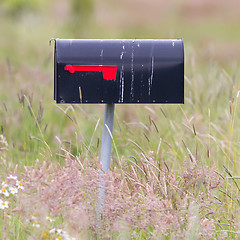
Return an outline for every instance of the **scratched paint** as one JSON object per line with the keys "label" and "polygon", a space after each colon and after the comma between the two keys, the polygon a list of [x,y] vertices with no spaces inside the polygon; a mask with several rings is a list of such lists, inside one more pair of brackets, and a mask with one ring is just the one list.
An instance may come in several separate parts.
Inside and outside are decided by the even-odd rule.
{"label": "scratched paint", "polygon": [[[120,97],[119,102],[122,102],[123,104],[124,100],[124,61],[120,71],[120,94],[119,92]],[[125,47],[123,44],[122,49],[122,51],[120,55],[120,59],[122,60],[123,59],[125,52],[126,54]],[[124,41],[122,42],[124,43]]]}
{"label": "scratched paint", "polygon": [[154,66],[154,57],[152,57],[151,60],[151,73],[148,79],[148,83],[149,91],[148,90],[149,97],[151,94],[151,90],[152,86],[153,76],[154,70],[153,72]]}
{"label": "scratched paint", "polygon": [[120,59],[122,60],[125,52],[125,46],[123,44],[122,49],[122,51],[120,55]]}
{"label": "scratched paint", "polygon": [[119,96],[120,94],[120,98],[119,102],[123,102],[124,100],[124,65],[122,65],[120,72],[120,92]]}
{"label": "scratched paint", "polygon": [[120,59],[123,59],[124,51],[122,51],[120,57]]}
{"label": "scratched paint", "polygon": [[134,49],[132,45],[131,61],[131,88],[130,95],[133,100],[134,98]]}
{"label": "scratched paint", "polygon": [[153,72],[154,68],[154,57],[152,57],[151,60],[151,84],[152,86],[153,76],[154,70]]}

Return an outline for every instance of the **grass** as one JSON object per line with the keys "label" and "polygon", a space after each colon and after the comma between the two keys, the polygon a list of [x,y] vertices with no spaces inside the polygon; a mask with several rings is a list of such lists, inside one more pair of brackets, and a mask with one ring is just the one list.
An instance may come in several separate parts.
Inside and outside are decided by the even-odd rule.
{"label": "grass", "polygon": [[[82,17],[71,11],[70,5],[63,7],[64,3],[39,1],[38,8],[17,14],[13,5],[0,9],[0,18],[4,20],[0,26],[2,34],[0,38],[0,102],[0,154],[1,160],[0,179],[3,183],[11,173],[23,181],[24,189],[15,196],[6,197],[1,193],[0,198],[9,201],[9,208],[0,211],[0,219],[1,239],[67,239],[67,234],[82,239],[239,239],[239,196],[240,156],[239,140],[240,133],[239,114],[239,54],[232,53],[231,45],[239,41],[238,23],[235,18],[211,19],[211,14],[201,21],[183,16],[181,2],[176,3],[176,7],[170,10],[166,5],[166,15],[161,19],[151,18],[140,24],[133,22],[142,17],[135,14],[132,22],[128,25],[110,4],[107,9],[111,9],[106,16],[93,0],[92,10]],[[183,37],[185,41],[185,105],[116,105],[113,137],[115,145],[112,149],[111,169],[107,176],[107,197],[100,225],[97,221],[96,206],[100,166],[99,162],[104,106],[84,105],[55,105],[53,98],[52,48],[48,46],[48,41],[51,37],[108,38],[133,38],[146,37],[150,38]],[[54,228],[66,231],[65,235],[59,231],[50,231]],[[47,220],[47,216],[53,217],[54,222]],[[59,19],[59,11],[63,17]],[[104,1],[103,6],[109,2]]]}

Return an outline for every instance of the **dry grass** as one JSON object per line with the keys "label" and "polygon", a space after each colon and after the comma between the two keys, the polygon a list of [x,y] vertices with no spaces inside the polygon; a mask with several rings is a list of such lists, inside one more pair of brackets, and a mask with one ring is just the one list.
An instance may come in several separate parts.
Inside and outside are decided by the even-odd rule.
{"label": "dry grass", "polygon": [[[64,219],[64,222],[53,223],[55,228],[63,228],[78,239],[82,236],[89,237],[93,234],[106,239],[123,234],[129,238],[148,237],[156,239],[161,239],[165,236],[171,239],[192,239],[193,234],[198,239],[209,239],[213,237],[219,239],[225,239],[226,235],[224,231],[215,231],[219,229],[226,229],[224,225],[227,218],[226,207],[219,198],[219,189],[223,189],[224,180],[213,168],[199,167],[188,162],[175,172],[171,171],[168,166],[155,160],[152,152],[148,154],[143,154],[143,158],[136,159],[137,163],[121,158],[122,169],[115,168],[106,175],[106,188],[107,196],[100,224],[96,212],[97,194],[100,182],[99,167],[93,162],[80,163],[78,159],[66,158],[66,165],[62,168],[54,164],[38,163],[33,167],[28,167],[23,175],[23,179],[25,190],[19,197],[19,204],[17,208],[23,222],[31,217],[34,213],[40,226],[38,231],[32,231],[32,235],[38,238],[40,233],[51,230],[47,225],[46,216]],[[30,226],[28,221],[24,230],[29,231]],[[236,226],[231,222],[231,229]],[[228,219],[228,224],[232,220]]]}

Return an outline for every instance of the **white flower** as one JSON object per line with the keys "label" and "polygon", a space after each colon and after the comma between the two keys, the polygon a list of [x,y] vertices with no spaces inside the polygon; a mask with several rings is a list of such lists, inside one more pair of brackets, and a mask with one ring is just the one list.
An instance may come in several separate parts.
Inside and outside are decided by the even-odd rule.
{"label": "white flower", "polygon": [[9,207],[8,204],[9,202],[8,201],[4,201],[0,199],[0,209],[4,209]]}
{"label": "white flower", "polygon": [[32,226],[38,228],[40,228],[40,224],[36,223],[33,223]]}
{"label": "white flower", "polygon": [[9,179],[17,180],[17,176],[15,176],[11,175],[6,178]]}
{"label": "white flower", "polygon": [[9,187],[9,184],[8,186],[7,181],[3,182],[2,183],[2,187],[5,188]]}
{"label": "white flower", "polygon": [[31,219],[36,220],[37,218],[37,217],[33,215],[32,214]]}
{"label": "white flower", "polygon": [[9,193],[6,188],[2,188],[0,191],[0,193],[6,196],[7,198],[9,195]]}
{"label": "white flower", "polygon": [[56,232],[56,229],[54,228],[50,230],[49,233],[51,233],[51,234]]}
{"label": "white flower", "polygon": [[57,229],[56,231],[58,235],[62,235],[66,233],[61,229]]}
{"label": "white flower", "polygon": [[16,187],[17,185],[18,189],[24,189],[22,182],[21,182],[17,180],[16,183]]}
{"label": "white flower", "polygon": [[46,220],[51,221],[49,222],[54,222],[55,220],[48,216],[46,216]]}
{"label": "white flower", "polygon": [[56,240],[62,239],[67,240],[77,240],[74,238],[69,236],[67,232],[62,230],[63,229],[56,229],[54,228],[50,230],[49,233],[52,234],[56,234],[57,236],[58,237],[54,239]]}
{"label": "white flower", "polygon": [[18,193],[18,188],[12,187],[9,188],[10,193],[14,195]]}

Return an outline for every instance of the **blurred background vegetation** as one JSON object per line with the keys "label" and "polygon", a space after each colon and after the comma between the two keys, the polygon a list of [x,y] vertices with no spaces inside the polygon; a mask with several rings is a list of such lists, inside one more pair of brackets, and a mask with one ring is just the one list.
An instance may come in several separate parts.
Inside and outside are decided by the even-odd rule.
{"label": "blurred background vegetation", "polygon": [[[0,0],[0,87],[1,91],[0,120],[1,130],[9,143],[8,164],[17,163],[31,164],[37,159],[61,159],[56,153],[62,155],[61,148],[67,149],[72,153],[87,157],[94,157],[99,156],[99,146],[101,138],[101,130],[104,106],[99,107],[91,105],[75,106],[67,106],[61,105],[62,110],[55,105],[53,99],[53,46],[49,47],[49,39],[54,38],[183,38],[185,43],[185,73],[185,105],[131,106],[123,106],[117,105],[114,134],[117,148],[119,155],[134,155],[134,145],[129,145],[129,139],[138,143],[145,151],[152,150],[174,164],[176,160],[181,161],[188,152],[182,141],[183,140],[191,151],[195,152],[202,160],[221,165],[216,159],[209,161],[212,151],[217,157],[221,152],[221,159],[230,162],[230,167],[234,168],[235,161],[240,154],[234,150],[238,145],[231,141],[239,140],[239,130],[238,125],[233,133],[233,117],[237,125],[237,112],[234,117],[228,107],[234,109],[232,100],[237,94],[239,88],[240,33],[239,29],[240,19],[240,0],[174,0],[170,1],[154,0],[124,0],[120,1],[102,0]],[[193,125],[200,134],[198,141],[194,136],[191,129]],[[167,144],[162,144],[162,152],[157,151],[161,139]],[[209,139],[213,136],[220,141],[215,142]],[[98,130],[93,131],[96,125]],[[196,151],[196,146],[201,149]]]}
{"label": "blurred background vegetation", "polygon": [[33,63],[37,64],[37,54],[42,53],[49,54],[49,49],[44,45],[51,37],[66,38],[183,38],[187,46],[192,45],[202,59],[207,59],[211,58],[225,64],[239,60],[240,41],[239,21],[240,3],[236,0],[229,0],[228,2],[221,0],[214,0],[210,1],[204,0],[178,0],[166,1],[152,0],[148,1],[140,0],[125,0],[119,1],[101,0],[61,0],[57,1],[35,0],[1,0],[0,4],[1,30],[1,59],[11,56],[12,61],[19,63],[25,56],[25,62],[30,60]]}

